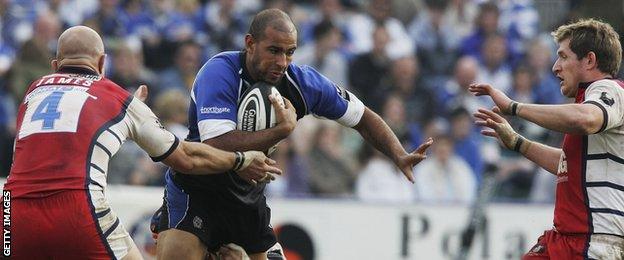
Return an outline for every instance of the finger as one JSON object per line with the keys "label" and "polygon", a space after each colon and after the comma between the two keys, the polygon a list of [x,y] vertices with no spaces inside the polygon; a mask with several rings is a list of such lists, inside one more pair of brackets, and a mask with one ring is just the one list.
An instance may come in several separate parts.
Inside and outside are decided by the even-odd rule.
{"label": "finger", "polygon": [[271,165],[276,165],[277,163],[276,161],[270,158],[266,157],[264,161],[266,164]]}
{"label": "finger", "polygon": [[490,110],[480,108],[479,110],[478,108],[478,112],[482,113],[486,115],[491,119],[498,123],[501,123],[505,121],[505,119],[500,115]]}
{"label": "finger", "polygon": [[498,134],[494,131],[490,130],[482,130],[481,133],[483,135],[491,137],[498,138]]}
{"label": "finger", "polygon": [[280,103],[277,96],[273,95],[269,95],[269,100],[271,103],[274,109],[276,109],[276,113],[278,111],[280,111],[285,109]]}
{"label": "finger", "polygon": [[498,106],[494,106],[492,109],[492,111],[500,115],[501,113],[502,115],[502,112]]}
{"label": "finger", "polygon": [[293,107],[292,103],[287,99],[288,98],[282,97],[284,106],[283,108],[284,110],[288,110],[292,108],[293,108]]}
{"label": "finger", "polygon": [[419,154],[425,153],[428,148],[433,144],[433,140],[430,136],[426,141],[426,142],[422,144],[413,152],[411,153],[421,153]]}
{"label": "finger", "polygon": [[405,176],[412,184],[415,183],[413,176],[412,168],[411,164],[410,166],[405,168],[406,169],[402,169],[402,171]]}
{"label": "finger", "polygon": [[264,171],[279,175],[282,175],[282,170],[279,168],[272,166],[267,166],[263,168],[266,170]]}
{"label": "finger", "polygon": [[247,182],[254,186],[256,186],[258,183],[256,180],[252,179],[248,180],[247,181]]}
{"label": "finger", "polygon": [[483,113],[477,112],[472,115],[475,117],[483,120],[487,120],[489,117],[490,119],[490,117]]}
{"label": "finger", "polygon": [[488,127],[489,127],[487,123],[487,121],[483,120],[477,120],[479,121],[475,121],[475,124],[479,126]]}

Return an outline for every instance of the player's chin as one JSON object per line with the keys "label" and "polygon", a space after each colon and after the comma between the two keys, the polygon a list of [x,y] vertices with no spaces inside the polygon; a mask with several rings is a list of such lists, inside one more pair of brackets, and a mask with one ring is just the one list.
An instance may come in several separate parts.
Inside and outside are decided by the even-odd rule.
{"label": "player's chin", "polygon": [[283,74],[277,75],[272,73],[270,74],[269,74],[264,77],[264,81],[272,85],[276,85],[280,82],[283,77]]}

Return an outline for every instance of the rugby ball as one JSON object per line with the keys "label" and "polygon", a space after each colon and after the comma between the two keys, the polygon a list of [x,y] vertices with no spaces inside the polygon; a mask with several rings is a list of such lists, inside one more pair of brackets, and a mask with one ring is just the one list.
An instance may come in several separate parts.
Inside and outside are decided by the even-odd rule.
{"label": "rugby ball", "polygon": [[[270,94],[278,97],[279,103],[283,108],[284,106],[283,100],[278,90],[273,86],[263,82],[258,82],[246,90],[242,95],[238,106],[237,121],[237,130],[248,131],[258,131],[273,127],[276,125],[276,120],[275,111],[269,99]],[[277,144],[276,145],[263,152],[268,155],[275,151]]]}

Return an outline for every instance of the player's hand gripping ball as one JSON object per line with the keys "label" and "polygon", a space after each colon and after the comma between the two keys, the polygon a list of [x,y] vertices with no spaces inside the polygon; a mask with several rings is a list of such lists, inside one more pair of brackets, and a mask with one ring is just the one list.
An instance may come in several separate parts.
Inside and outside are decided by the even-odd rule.
{"label": "player's hand gripping ball", "polygon": [[[276,118],[275,111],[269,99],[270,94],[278,97],[279,103],[284,108],[284,103],[280,93],[275,87],[264,82],[259,82],[248,88],[242,95],[242,98],[238,106],[237,125],[237,130],[248,131],[258,131],[273,127],[276,125]],[[263,152],[268,155],[275,151],[277,144]]]}

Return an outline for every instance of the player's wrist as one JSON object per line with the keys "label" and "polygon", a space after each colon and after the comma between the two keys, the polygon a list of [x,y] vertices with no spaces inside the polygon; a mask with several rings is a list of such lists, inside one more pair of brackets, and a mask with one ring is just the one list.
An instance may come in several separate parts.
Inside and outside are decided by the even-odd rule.
{"label": "player's wrist", "polygon": [[242,169],[245,162],[245,155],[243,152],[237,151],[233,153],[235,153],[235,157],[234,164],[233,163],[232,171],[238,171]]}
{"label": "player's wrist", "polygon": [[529,144],[530,146],[530,141],[521,135],[520,134],[516,134],[515,141],[512,147],[511,146],[511,150],[522,154],[527,151]]}
{"label": "player's wrist", "polygon": [[276,127],[277,132],[280,139],[283,139],[289,136],[292,131],[294,130],[295,126],[295,124],[293,124],[286,122],[285,122],[278,124]]}

